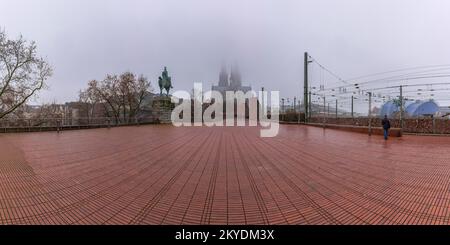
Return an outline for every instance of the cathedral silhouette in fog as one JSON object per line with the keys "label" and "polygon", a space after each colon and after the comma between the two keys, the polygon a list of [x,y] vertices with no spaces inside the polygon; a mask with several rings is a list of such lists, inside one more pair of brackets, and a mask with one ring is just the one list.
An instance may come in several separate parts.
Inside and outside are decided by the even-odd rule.
{"label": "cathedral silhouette in fog", "polygon": [[231,91],[235,92],[237,91],[241,91],[245,93],[252,90],[251,86],[243,86],[242,84],[242,80],[241,75],[238,68],[235,66],[236,67],[231,67],[231,71],[229,76],[226,68],[223,64],[219,77],[219,81],[217,86],[213,84],[212,89],[213,91],[217,91],[221,93],[224,99],[226,98],[226,91]]}

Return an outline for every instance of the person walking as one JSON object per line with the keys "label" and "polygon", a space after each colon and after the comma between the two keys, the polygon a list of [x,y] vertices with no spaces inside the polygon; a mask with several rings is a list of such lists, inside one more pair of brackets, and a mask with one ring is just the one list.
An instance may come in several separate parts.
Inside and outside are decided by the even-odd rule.
{"label": "person walking", "polygon": [[383,121],[382,119],[382,123],[384,134],[384,139],[387,140],[389,135],[389,131],[390,127],[391,127],[390,122],[387,116],[388,115],[385,115]]}

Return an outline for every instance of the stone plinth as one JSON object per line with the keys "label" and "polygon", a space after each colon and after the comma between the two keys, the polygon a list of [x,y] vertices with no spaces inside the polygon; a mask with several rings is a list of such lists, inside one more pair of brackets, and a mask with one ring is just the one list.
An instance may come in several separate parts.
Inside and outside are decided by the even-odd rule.
{"label": "stone plinth", "polygon": [[171,97],[162,95],[163,96],[158,96],[154,98],[152,106],[152,111],[153,117],[157,122],[162,123],[171,123],[171,113],[174,108],[175,108],[175,104],[171,102]]}

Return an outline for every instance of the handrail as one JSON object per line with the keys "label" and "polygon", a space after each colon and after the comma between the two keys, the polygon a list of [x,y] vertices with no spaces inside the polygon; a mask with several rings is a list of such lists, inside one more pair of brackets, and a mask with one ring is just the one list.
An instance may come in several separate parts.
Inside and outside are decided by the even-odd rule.
{"label": "handrail", "polygon": [[122,118],[117,119],[112,117],[96,117],[92,118],[82,117],[80,118],[16,118],[14,119],[10,118],[6,118],[0,119],[0,128],[33,128],[56,127],[73,127],[98,126],[102,125],[103,126],[126,125],[145,123],[151,123],[156,121],[156,119],[152,117],[137,117],[133,119],[129,120]]}

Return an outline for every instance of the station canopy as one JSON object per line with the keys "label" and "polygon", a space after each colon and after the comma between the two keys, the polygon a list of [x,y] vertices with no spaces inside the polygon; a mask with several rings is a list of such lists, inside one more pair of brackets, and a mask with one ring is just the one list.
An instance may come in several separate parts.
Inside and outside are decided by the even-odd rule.
{"label": "station canopy", "polygon": [[[405,102],[405,116],[413,117],[424,116],[430,116],[439,113],[440,108],[436,102],[432,100],[427,101],[414,101],[416,102],[408,101]],[[386,115],[389,117],[394,117],[400,110],[399,106],[393,101],[387,101],[382,107],[380,111],[380,117],[384,117]]]}

